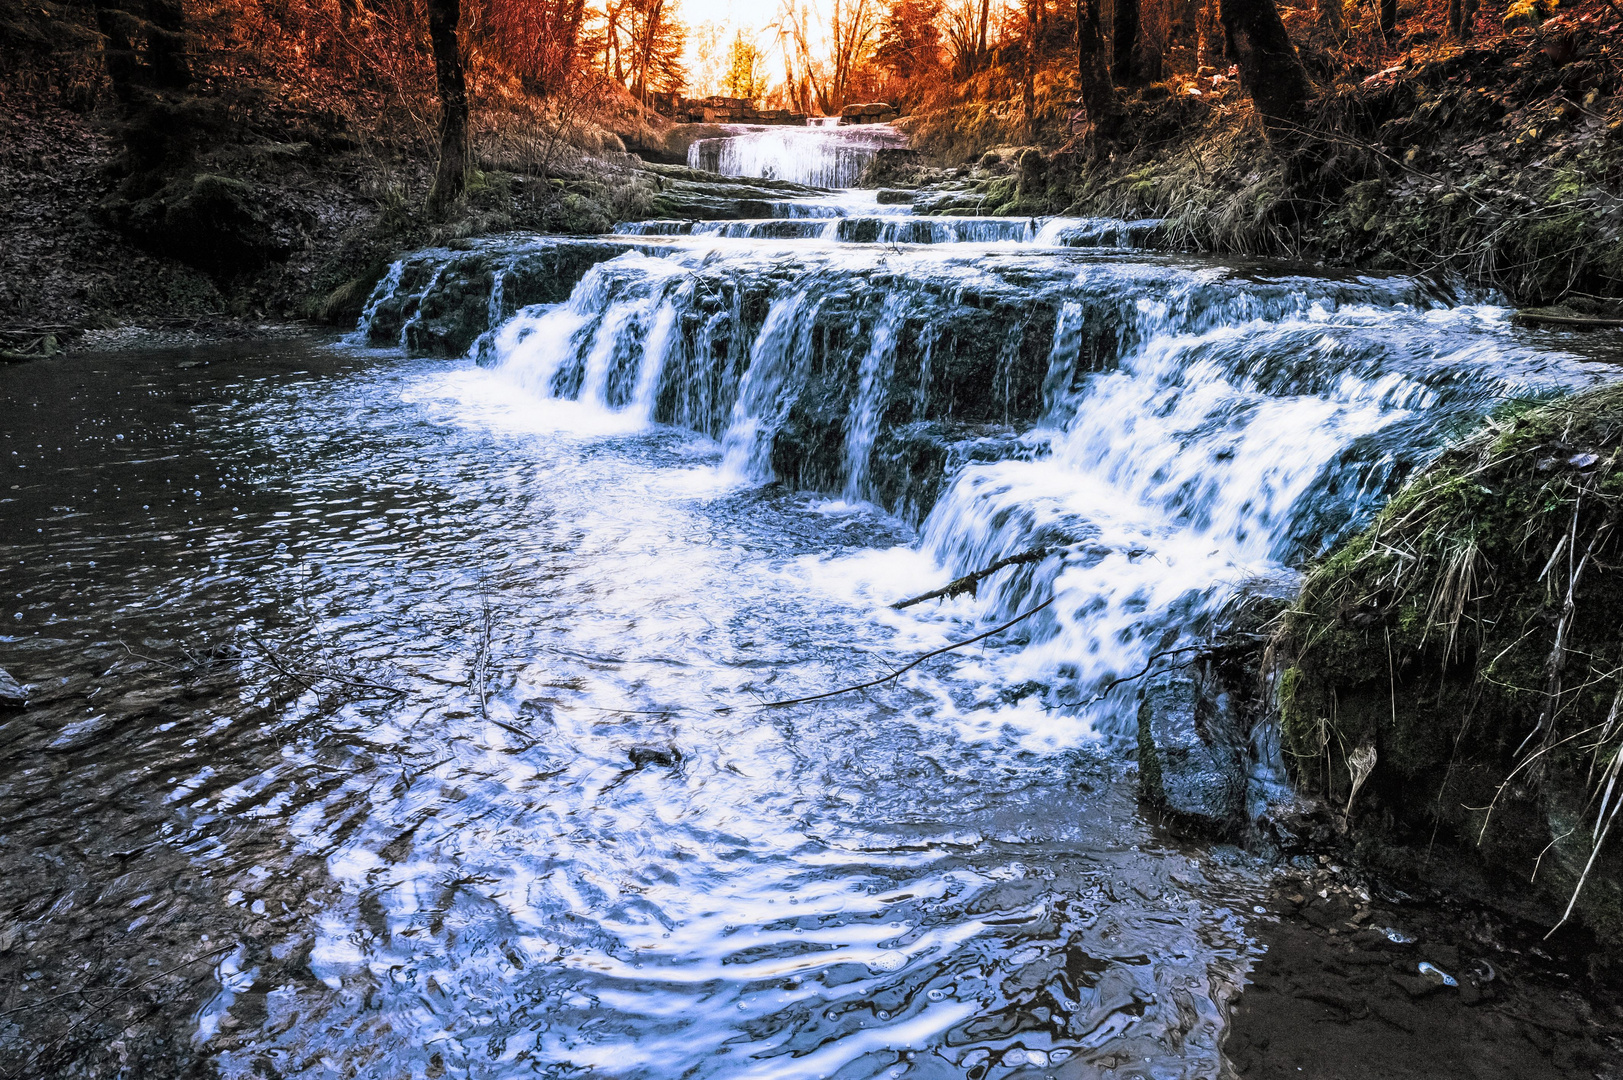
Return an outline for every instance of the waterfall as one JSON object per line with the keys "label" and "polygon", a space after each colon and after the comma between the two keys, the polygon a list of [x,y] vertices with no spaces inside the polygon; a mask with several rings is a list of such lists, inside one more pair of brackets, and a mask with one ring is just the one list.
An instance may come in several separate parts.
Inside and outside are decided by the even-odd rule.
{"label": "waterfall", "polygon": [[[590,266],[564,301],[523,307],[483,338],[474,351],[543,408],[569,410],[608,430],[675,423],[719,440],[726,473],[743,482],[782,482],[876,503],[919,522],[921,548],[948,574],[962,574],[1040,545],[1055,549],[1041,564],[999,573],[974,601],[983,619],[1005,619],[1050,596],[1057,602],[1022,628],[1030,641],[1000,676],[1011,685],[1042,685],[1045,706],[1072,708],[1107,736],[1131,730],[1134,688],[1100,691],[1145,666],[1147,658],[1196,636],[1245,581],[1278,577],[1366,520],[1404,477],[1436,452],[1449,431],[1474,422],[1506,397],[1552,392],[1597,377],[1581,366],[1523,346],[1499,309],[1471,305],[1412,279],[1312,278],[1178,260],[1016,245],[971,248],[950,242],[904,247],[809,240],[737,247],[710,245],[625,249]],[[484,253],[492,289],[523,293],[526,247]],[[410,282],[441,280],[428,263],[395,279]],[[1029,221],[997,226],[1030,235]]]}
{"label": "waterfall", "polygon": [[1092,247],[1125,248],[1142,246],[1153,239],[1157,221],[1130,222],[1113,219],[1049,217],[913,217],[901,212],[886,215],[833,212],[855,207],[829,207],[827,215],[717,221],[659,220],[622,223],[614,228],[615,235],[638,237],[682,236],[769,240],[815,239],[852,244],[917,245],[992,244],[1038,247]]}
{"label": "waterfall", "polygon": [[688,151],[688,167],[724,175],[789,181],[815,187],[846,188],[854,185],[879,149],[906,147],[906,138],[887,124],[819,128],[782,126],[762,127],[729,126],[730,134],[723,137],[694,141]]}

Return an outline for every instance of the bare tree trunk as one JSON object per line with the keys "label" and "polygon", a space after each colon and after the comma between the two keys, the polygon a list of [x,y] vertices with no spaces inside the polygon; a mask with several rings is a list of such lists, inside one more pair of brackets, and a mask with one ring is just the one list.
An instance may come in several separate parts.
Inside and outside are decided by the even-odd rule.
{"label": "bare tree trunk", "polygon": [[1120,135],[1126,126],[1126,113],[1112,84],[1106,60],[1103,40],[1096,0],[1075,0],[1077,20],[1079,85],[1083,107],[1093,134],[1099,139],[1110,140]]}
{"label": "bare tree trunk", "polygon": [[1032,136],[1036,109],[1035,102],[1035,74],[1038,63],[1039,40],[1037,36],[1037,28],[1033,26],[1028,15],[1024,53],[1022,100],[1024,120],[1027,126],[1028,138]]}
{"label": "bare tree trunk", "polygon": [[1167,52],[1165,59],[1167,67],[1172,71],[1193,74],[1199,66],[1199,0],[1171,0],[1168,7]]}
{"label": "bare tree trunk", "polygon": [[1316,0],[1316,22],[1339,41],[1344,41],[1346,34],[1346,24],[1344,8],[1344,0]]}
{"label": "bare tree trunk", "polygon": [[1474,24],[1477,11],[1477,0],[1450,0],[1449,9],[1449,23],[1451,31],[1459,41],[1464,42],[1470,40],[1474,32]]}
{"label": "bare tree trunk", "polygon": [[982,0],[979,18],[975,54],[975,70],[979,71],[985,66],[988,49],[988,28],[990,5],[990,0]]}
{"label": "bare tree trunk", "polygon": [[440,130],[441,151],[437,172],[428,200],[429,211],[436,215],[443,214],[465,192],[469,159],[469,112],[465,75],[459,38],[460,0],[427,0],[430,36],[435,64],[436,84],[441,107]]}
{"label": "bare tree trunk", "polygon": [[1312,85],[1280,18],[1274,0],[1221,0],[1221,18],[1240,71],[1241,84],[1251,96],[1271,136],[1293,127],[1299,119],[1302,107],[1312,92]]}
{"label": "bare tree trunk", "polygon": [[1115,86],[1128,87],[1139,85],[1143,76],[1139,62],[1141,23],[1140,0],[1115,0],[1113,18],[1111,76]]}
{"label": "bare tree trunk", "polygon": [[657,34],[663,6],[663,0],[655,0],[648,13],[643,35],[635,61],[635,82],[633,93],[643,105],[647,105],[648,70],[651,63],[652,49]]}

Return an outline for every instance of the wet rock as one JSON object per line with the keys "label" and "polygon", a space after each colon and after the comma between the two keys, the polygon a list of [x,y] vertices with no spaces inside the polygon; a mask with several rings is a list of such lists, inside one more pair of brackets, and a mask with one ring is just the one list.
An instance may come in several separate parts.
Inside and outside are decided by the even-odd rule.
{"label": "wet rock", "polygon": [[1173,828],[1185,834],[1229,838],[1238,831],[1245,809],[1246,772],[1242,748],[1217,727],[1222,712],[1210,679],[1197,670],[1170,672],[1151,677],[1142,693],[1138,714],[1140,797]]}
{"label": "wet rock", "polygon": [[[865,169],[858,186],[868,188],[896,188],[916,186],[930,171],[923,157],[918,151],[902,148],[879,148]],[[899,202],[911,201],[912,192],[895,194],[905,194],[908,198],[893,200]],[[882,191],[881,202],[885,201]]]}
{"label": "wet rock", "polygon": [[607,242],[530,240],[515,245],[498,242],[475,243],[465,252],[448,253],[441,249],[426,251],[404,261],[398,274],[390,274],[375,289],[368,305],[374,305],[367,329],[368,342],[378,345],[404,344],[414,354],[451,356],[465,354],[480,335],[490,328],[493,311],[491,296],[498,273],[502,281],[502,304],[495,314],[502,319],[524,305],[562,302],[590,267],[626,251],[622,245]]}
{"label": "wet rock", "polygon": [[27,704],[26,688],[8,673],[4,669],[0,669],[0,709],[18,709],[25,708]]}
{"label": "wet rock", "polygon": [[922,520],[929,513],[953,476],[970,462],[1004,460],[1019,453],[1019,434],[1013,429],[997,425],[960,424],[947,421],[923,421],[899,425],[879,434],[871,457],[870,470],[876,501],[909,520]]}
{"label": "wet rock", "polygon": [[765,218],[774,216],[776,204],[787,199],[821,193],[816,189],[786,181],[726,176],[678,166],[648,165],[647,170],[654,176],[657,189],[653,197],[650,217],[670,219],[735,220],[749,218]]}
{"label": "wet rock", "polygon": [[676,747],[668,745],[643,745],[629,748],[628,757],[633,766],[640,769],[652,766],[675,768],[682,762],[684,755]]}

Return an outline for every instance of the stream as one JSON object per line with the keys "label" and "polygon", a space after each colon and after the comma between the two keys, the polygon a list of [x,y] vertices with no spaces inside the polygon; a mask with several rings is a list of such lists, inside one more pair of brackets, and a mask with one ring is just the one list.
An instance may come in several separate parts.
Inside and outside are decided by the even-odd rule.
{"label": "stream", "polygon": [[[1218,1076],[1230,1006],[1256,960],[1267,859],[1231,846],[1180,843],[1145,821],[1135,797],[1139,705],[1158,656],[1207,640],[1247,594],[1287,595],[1298,566],[1368,519],[1404,478],[1503,401],[1584,387],[1613,370],[1508,322],[1508,312],[1445,284],[1224,263],[1145,250],[1152,224],[1081,219],[926,218],[854,190],[785,200],[779,215],[737,222],[638,222],[603,238],[502,237],[418,253],[392,267],[353,336],[83,355],[0,369],[4,666],[34,687],[28,711],[1,716],[4,941],[25,950],[0,1034],[29,1070],[77,1037],[23,1011],[89,984],[153,978],[145,1026],[96,1036],[109,1070],[203,1058],[223,1077],[997,1078]],[[1287,795],[1277,749],[1263,727],[1235,736],[1244,766],[1224,812],[1250,818]],[[792,164],[819,130],[706,149],[722,172],[817,182]],[[1034,548],[972,593],[897,610],[889,605]],[[885,676],[916,657],[1014,623],[861,692],[778,705]]]}

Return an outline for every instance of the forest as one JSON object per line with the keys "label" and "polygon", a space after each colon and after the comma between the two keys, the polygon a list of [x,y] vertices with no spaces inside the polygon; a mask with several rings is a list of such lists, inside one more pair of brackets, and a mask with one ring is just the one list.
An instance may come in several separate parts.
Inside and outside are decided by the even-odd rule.
{"label": "forest", "polygon": [[[9,126],[6,159],[22,222],[66,212],[52,202],[89,169],[121,177],[110,198],[98,193],[99,216],[121,239],[155,251],[141,211],[152,192],[201,173],[273,186],[301,177],[236,246],[240,262],[173,280],[193,308],[238,307],[315,314],[311,291],[336,287],[333,273],[375,269],[364,234],[406,229],[415,240],[479,215],[462,197],[469,185],[500,216],[540,214],[549,229],[571,230],[634,216],[649,186],[616,153],[684,163],[668,122],[672,102],[720,95],[805,117],[838,116],[845,105],[878,101],[900,112],[912,146],[933,166],[956,167],[998,150],[1009,173],[1021,146],[1039,151],[1013,184],[988,175],[977,194],[994,213],[1079,213],[1163,219],[1180,246],[1212,252],[1287,255],[1382,270],[1452,266],[1531,305],[1618,293],[1615,88],[1617,11],[1601,0],[1561,7],[1520,2],[1488,10],[1461,3],[1283,6],[1271,2],[943,4],[922,0],[783,6],[758,28],[690,27],[673,0],[596,5],[504,0],[442,6],[418,2],[73,4],[9,3],[0,25]],[[10,310],[116,310],[140,299],[98,295],[87,304],[34,291],[51,273],[26,255],[43,238],[14,236],[5,302]],[[546,180],[537,196],[509,204],[491,193],[491,178]],[[305,148],[308,160],[246,161],[255,139]],[[329,159],[360,180],[310,201]],[[297,280],[280,282],[291,248],[314,247],[324,258],[293,257]],[[92,137],[85,122],[104,113],[115,118]]]}

